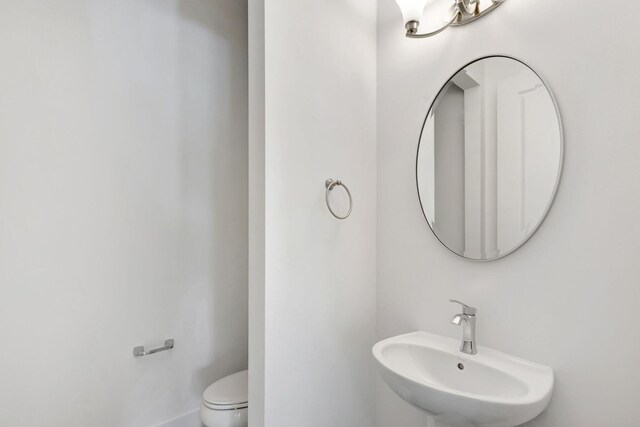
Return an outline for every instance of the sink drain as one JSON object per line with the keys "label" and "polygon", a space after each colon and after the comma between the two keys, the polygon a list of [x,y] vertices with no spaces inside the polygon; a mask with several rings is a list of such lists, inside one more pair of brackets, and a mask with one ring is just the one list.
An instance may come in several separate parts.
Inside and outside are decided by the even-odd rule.
{"label": "sink drain", "polygon": [[462,363],[458,363],[458,365],[457,366],[459,370],[464,370],[464,365]]}

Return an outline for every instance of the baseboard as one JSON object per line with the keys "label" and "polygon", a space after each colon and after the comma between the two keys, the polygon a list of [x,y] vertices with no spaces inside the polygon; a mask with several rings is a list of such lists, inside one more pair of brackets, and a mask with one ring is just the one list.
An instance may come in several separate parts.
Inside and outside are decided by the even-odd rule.
{"label": "baseboard", "polygon": [[200,418],[199,409],[190,412],[168,421],[155,427],[202,427]]}

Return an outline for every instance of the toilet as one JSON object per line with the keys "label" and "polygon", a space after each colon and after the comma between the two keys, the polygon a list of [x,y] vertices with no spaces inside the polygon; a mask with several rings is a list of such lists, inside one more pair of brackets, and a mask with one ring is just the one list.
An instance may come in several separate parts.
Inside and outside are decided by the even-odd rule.
{"label": "toilet", "polygon": [[246,370],[225,377],[217,381],[211,385],[204,391],[201,403],[200,414],[202,423],[207,427],[247,427],[248,423],[248,371]]}

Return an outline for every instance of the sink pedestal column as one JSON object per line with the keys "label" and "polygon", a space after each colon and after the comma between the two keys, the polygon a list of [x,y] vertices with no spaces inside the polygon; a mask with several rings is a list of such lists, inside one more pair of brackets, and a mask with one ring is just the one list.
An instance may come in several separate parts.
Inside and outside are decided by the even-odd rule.
{"label": "sink pedestal column", "polygon": [[439,420],[432,416],[428,416],[427,426],[425,427],[473,427],[473,425],[472,424],[463,422],[464,423],[449,423],[443,422]]}

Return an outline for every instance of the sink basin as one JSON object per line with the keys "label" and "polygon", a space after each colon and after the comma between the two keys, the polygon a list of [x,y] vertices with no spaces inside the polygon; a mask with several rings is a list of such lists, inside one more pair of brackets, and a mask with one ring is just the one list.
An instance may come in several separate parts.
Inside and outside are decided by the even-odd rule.
{"label": "sink basin", "polygon": [[551,397],[554,380],[552,368],[529,362],[479,345],[477,355],[468,355],[459,351],[460,340],[445,337],[425,332],[414,332],[380,341],[373,348],[373,354],[377,362],[380,374],[388,386],[403,399],[429,414],[434,425],[510,427],[522,424],[536,417],[547,407]]}

